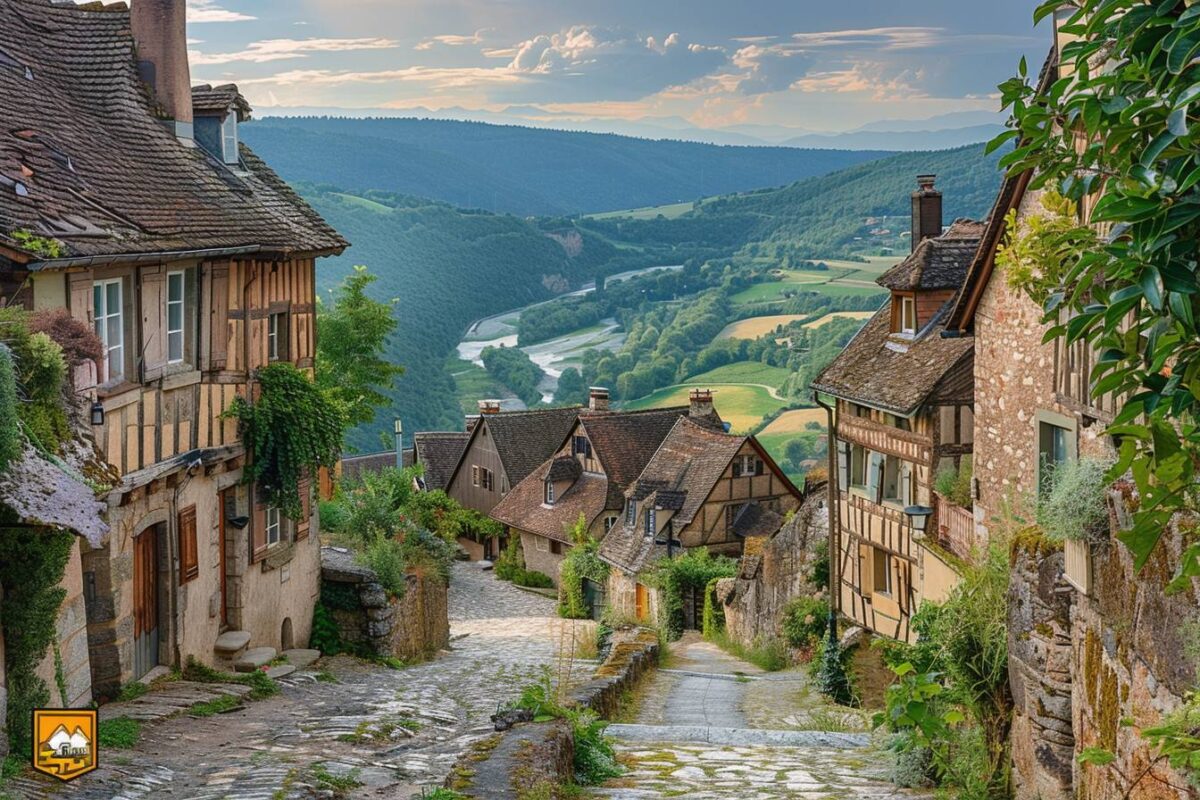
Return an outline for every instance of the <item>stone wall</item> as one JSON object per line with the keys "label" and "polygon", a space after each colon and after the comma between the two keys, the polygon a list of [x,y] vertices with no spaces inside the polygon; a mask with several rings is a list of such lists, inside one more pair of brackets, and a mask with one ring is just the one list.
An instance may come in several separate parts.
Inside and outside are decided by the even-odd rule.
{"label": "stone wall", "polygon": [[817,545],[828,540],[828,511],[826,501],[826,485],[822,483],[809,487],[804,503],[794,516],[763,548],[761,554],[748,554],[741,559],[738,577],[719,581],[716,594],[725,606],[726,630],[730,638],[750,646],[757,639],[769,639],[779,635],[782,612],[789,601],[796,597],[824,592],[827,587],[812,584],[810,578]]}
{"label": "stone wall", "polygon": [[439,575],[406,575],[406,587],[402,597],[389,597],[373,571],[357,563],[351,552],[338,548],[326,547],[321,549],[323,601],[337,626],[341,641],[349,648],[378,656],[414,660],[427,658],[449,645],[448,587]]}

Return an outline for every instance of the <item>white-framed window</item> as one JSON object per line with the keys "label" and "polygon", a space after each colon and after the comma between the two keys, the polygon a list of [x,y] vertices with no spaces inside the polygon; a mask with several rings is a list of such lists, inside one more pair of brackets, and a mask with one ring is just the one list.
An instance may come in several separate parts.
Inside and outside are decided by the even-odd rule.
{"label": "white-framed window", "polygon": [[268,360],[272,361],[279,360],[286,357],[287,344],[286,340],[287,332],[286,325],[287,313],[271,313],[268,318]]}
{"label": "white-framed window", "polygon": [[106,381],[112,381],[123,377],[124,371],[123,279],[96,281],[93,287],[93,315],[95,331],[105,347]]}
{"label": "white-framed window", "polygon": [[606,535],[616,526],[619,519],[619,516],[615,514],[610,514],[605,517],[604,524],[604,532]]}
{"label": "white-framed window", "polygon": [[223,156],[223,160],[226,164],[235,165],[239,163],[240,158],[238,142],[238,117],[236,111],[230,111],[221,126]]}
{"label": "white-framed window", "polygon": [[743,455],[735,457],[733,464],[733,478],[759,475],[763,473],[764,466],[763,462],[754,455]]}
{"label": "white-framed window", "polygon": [[850,470],[849,485],[862,488],[866,486],[868,481],[867,476],[869,456],[869,452],[860,445],[854,444],[851,447]]}
{"label": "white-framed window", "polygon": [[646,508],[644,513],[645,533],[648,536],[653,536],[656,532],[656,512],[655,507],[651,506]]}
{"label": "white-framed window", "polygon": [[279,508],[275,507],[267,507],[265,516],[266,522],[266,541],[268,548],[279,544],[282,536],[282,517]]}
{"label": "white-framed window", "polygon": [[899,332],[906,334],[915,334],[917,325],[916,319],[915,302],[915,298],[905,296],[900,298]]}
{"label": "white-framed window", "polygon": [[184,359],[185,273],[181,271],[175,271],[167,273],[166,314],[167,342],[167,360],[169,364],[181,363]]}
{"label": "white-framed window", "polygon": [[875,548],[873,552],[874,572],[874,591],[881,594],[892,595],[893,591],[892,556],[883,550]]}
{"label": "white-framed window", "polygon": [[553,481],[546,480],[544,483],[544,500],[546,505],[553,505],[555,501],[555,493]]}
{"label": "white-framed window", "polygon": [[535,549],[539,552],[549,552],[549,540],[544,537],[538,536],[535,539]]}

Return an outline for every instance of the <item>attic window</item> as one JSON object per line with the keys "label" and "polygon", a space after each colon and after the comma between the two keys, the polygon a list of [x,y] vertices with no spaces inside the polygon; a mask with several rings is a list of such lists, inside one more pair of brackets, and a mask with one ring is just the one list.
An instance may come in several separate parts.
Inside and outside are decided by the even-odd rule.
{"label": "attic window", "polygon": [[544,501],[546,505],[553,505],[555,501],[555,496],[554,483],[547,479],[544,483]]}
{"label": "attic window", "polygon": [[915,306],[915,298],[911,296],[899,296],[896,308],[896,328],[899,333],[912,335],[916,333],[917,325]]}
{"label": "attic window", "polygon": [[238,116],[236,110],[231,110],[226,117],[221,126],[222,150],[224,163],[231,165],[239,164]]}

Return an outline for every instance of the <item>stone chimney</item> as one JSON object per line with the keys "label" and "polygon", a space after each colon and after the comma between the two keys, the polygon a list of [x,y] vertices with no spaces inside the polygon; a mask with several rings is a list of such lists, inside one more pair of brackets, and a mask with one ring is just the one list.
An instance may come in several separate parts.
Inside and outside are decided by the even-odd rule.
{"label": "stone chimney", "polygon": [[186,0],[131,0],[131,25],[136,47],[139,74],[142,80],[152,88],[154,99],[175,133],[181,139],[193,140],[193,119],[190,72],[186,40]]}
{"label": "stone chimney", "polygon": [[689,399],[689,417],[694,418],[703,418],[712,416],[714,412],[713,394],[711,390],[705,389],[695,389],[690,392]]}
{"label": "stone chimney", "polygon": [[486,399],[478,401],[478,407],[481,415],[494,415],[501,413],[501,401],[496,399]]}
{"label": "stone chimney", "polygon": [[610,393],[608,389],[603,387],[591,387],[589,391],[589,410],[592,412],[608,412],[610,409]]}
{"label": "stone chimney", "polygon": [[927,238],[934,238],[942,235],[943,215],[942,193],[934,187],[936,176],[930,173],[917,176],[918,190],[912,193],[912,234],[911,249],[915,251],[920,242]]}

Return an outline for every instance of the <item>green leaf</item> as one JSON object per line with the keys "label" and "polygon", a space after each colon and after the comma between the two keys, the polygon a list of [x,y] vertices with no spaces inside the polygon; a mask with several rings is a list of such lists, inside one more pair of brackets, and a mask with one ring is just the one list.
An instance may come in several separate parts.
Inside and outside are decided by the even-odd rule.
{"label": "green leaf", "polygon": [[1106,766],[1112,763],[1115,759],[1115,755],[1111,752],[1098,747],[1087,747],[1077,757],[1077,762],[1086,766]]}
{"label": "green leaf", "polygon": [[1186,136],[1188,133],[1188,124],[1187,119],[1188,109],[1188,105],[1184,105],[1174,109],[1168,116],[1167,125],[1168,131],[1178,137]]}
{"label": "green leaf", "polygon": [[1163,309],[1163,292],[1162,279],[1157,269],[1150,265],[1143,272],[1139,282],[1142,292],[1150,306],[1157,311]]}

